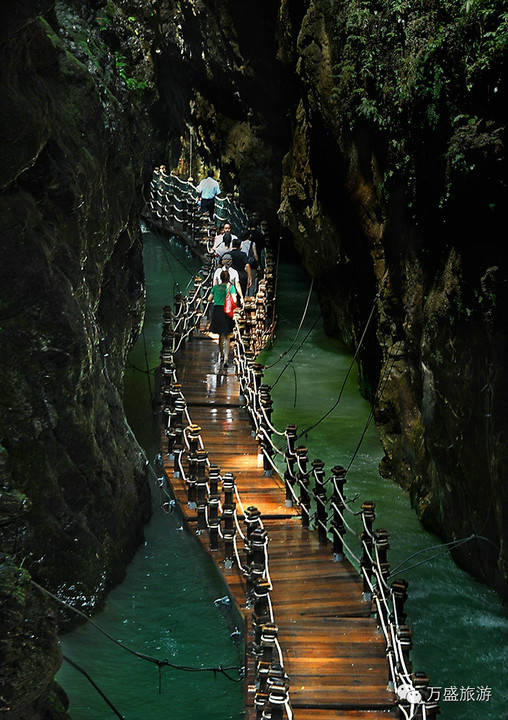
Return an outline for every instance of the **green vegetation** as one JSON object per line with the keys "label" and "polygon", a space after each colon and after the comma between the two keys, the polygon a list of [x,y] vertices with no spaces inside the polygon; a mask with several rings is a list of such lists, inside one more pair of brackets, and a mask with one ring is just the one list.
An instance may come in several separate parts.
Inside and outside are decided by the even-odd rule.
{"label": "green vegetation", "polygon": [[126,57],[120,51],[115,51],[115,66],[119,76],[123,79],[130,90],[137,91],[141,91],[147,88],[147,84],[145,81],[141,81],[133,77],[128,76],[129,69]]}
{"label": "green vegetation", "polygon": [[393,175],[404,174],[408,187],[412,187],[418,156],[430,150],[440,157],[446,181],[440,189],[439,206],[442,210],[449,201],[454,181],[467,178],[476,169],[478,156],[485,157],[498,154],[503,114],[504,69],[508,44],[508,12],[505,0],[445,0],[431,3],[424,0],[348,0],[336,4],[334,73],[335,77],[335,95],[344,126],[349,132],[366,125],[385,139],[387,172],[380,190],[382,194],[389,193]]}

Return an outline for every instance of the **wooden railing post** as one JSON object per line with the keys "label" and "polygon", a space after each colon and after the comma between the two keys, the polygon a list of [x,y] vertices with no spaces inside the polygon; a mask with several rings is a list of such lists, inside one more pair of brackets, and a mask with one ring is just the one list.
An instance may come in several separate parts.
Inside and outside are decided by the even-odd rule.
{"label": "wooden railing post", "polygon": [[374,560],[378,566],[379,570],[384,581],[386,583],[389,576],[389,571],[390,565],[387,559],[387,552],[390,546],[389,543],[389,533],[384,529],[380,528],[374,531],[374,542],[377,560],[374,557]]}
{"label": "wooden railing post", "polygon": [[172,342],[174,323],[173,309],[169,306],[164,306],[163,310],[162,329],[162,343],[163,351],[172,351]]}
{"label": "wooden railing post", "polygon": [[210,543],[210,550],[218,550],[218,529],[220,524],[219,515],[220,497],[218,489],[218,483],[220,476],[220,471],[217,465],[211,464],[208,470],[208,484],[209,488],[208,499],[208,520]]}
{"label": "wooden railing post", "polygon": [[219,544],[219,533],[220,519],[217,517],[214,518],[210,517],[208,521],[209,543],[209,549],[213,552],[218,550]]}
{"label": "wooden railing post", "polygon": [[297,463],[298,469],[297,476],[300,492],[300,504],[302,509],[301,518],[302,527],[309,527],[310,515],[310,509],[309,480],[307,471],[308,455],[307,456],[308,451],[306,447],[301,446],[296,448],[295,452],[297,457]]}
{"label": "wooden railing post", "polygon": [[220,470],[217,465],[212,463],[209,467],[208,474],[209,489],[210,495],[218,495],[218,485],[220,477]]}
{"label": "wooden railing post", "polygon": [[327,524],[327,497],[324,478],[324,462],[320,459],[314,459],[311,464],[315,482],[314,487],[314,495],[316,502],[316,521],[319,541],[321,545],[326,545],[328,540],[327,535],[328,531]]}
{"label": "wooden railing post", "polygon": [[177,433],[175,427],[175,436],[173,444],[173,474],[175,478],[180,478],[181,473],[180,471],[182,464],[182,458],[184,451],[184,447],[182,443],[182,435]]}
{"label": "wooden railing post", "polygon": [[259,525],[261,513],[255,506],[250,506],[246,508],[244,520],[246,528],[246,532],[247,540],[250,541],[252,533]]}
{"label": "wooden railing post", "polygon": [[199,436],[202,429],[197,425],[191,424],[193,425],[188,426],[189,430],[187,438],[189,443],[188,456],[187,494],[188,506],[191,510],[196,508],[196,487],[198,472],[198,458]]}
{"label": "wooden railing post", "polygon": [[394,607],[394,611],[390,616],[390,621],[393,622],[397,625],[403,625],[406,620],[405,605],[408,595],[408,583],[405,579],[399,578],[391,582],[392,598]]}
{"label": "wooden railing post", "polygon": [[260,578],[255,581],[254,590],[253,621],[254,638],[253,647],[253,653],[256,657],[261,655],[261,644],[260,646],[262,626],[270,622],[269,603],[269,595],[271,591],[270,583],[265,578]]}
{"label": "wooden railing post", "polygon": [[278,663],[272,663],[270,671],[268,675],[266,688],[268,695],[268,701],[261,716],[262,720],[282,720],[284,716],[284,706],[288,699],[288,681],[283,667]]}
{"label": "wooden railing post", "polygon": [[365,501],[361,506],[364,528],[360,536],[362,543],[362,550],[361,567],[363,571],[362,577],[363,579],[363,598],[368,601],[372,597],[370,583],[372,581],[373,569],[373,523],[375,519],[375,504],[371,501]]}
{"label": "wooden railing post", "polygon": [[206,520],[207,500],[208,502],[207,493],[206,462],[207,462],[208,454],[206,451],[198,450],[196,455],[197,459],[196,495],[198,522],[197,532],[200,534],[205,530],[207,526]]}
{"label": "wooden railing post", "polygon": [[276,660],[276,643],[278,636],[278,626],[274,623],[268,622],[262,628],[260,644],[261,644],[262,654],[261,660],[270,664]]}
{"label": "wooden railing post", "polygon": [[236,505],[234,498],[235,479],[233,473],[229,472],[223,476],[223,483],[222,487],[224,495],[224,500],[221,517],[223,528],[223,534],[225,550],[225,558],[224,565],[225,569],[231,569],[234,562],[234,541],[236,530],[234,519]]}
{"label": "wooden railing post", "polygon": [[195,453],[189,450],[187,454],[188,465],[188,469],[186,477],[187,499],[187,505],[189,509],[196,509],[196,492],[197,470],[197,457]]}
{"label": "wooden railing post", "polygon": [[345,507],[343,500],[346,470],[341,465],[337,465],[332,468],[332,488],[333,488],[331,500],[333,511],[332,527],[333,537],[333,558],[334,562],[342,562],[344,559],[344,551],[342,539],[345,534],[345,528],[342,515],[344,513]]}
{"label": "wooden railing post", "polygon": [[[174,431],[173,453],[175,456],[175,463],[174,468],[177,473],[175,476],[180,478],[180,469],[183,452],[184,452],[183,433],[183,414],[185,410],[186,404],[185,400],[181,397],[177,397],[175,401],[174,408],[172,415],[172,427]],[[176,462],[176,451],[177,447],[180,456],[178,465]]]}
{"label": "wooden railing post", "polygon": [[418,708],[415,718],[429,720],[436,720],[437,716],[440,711],[437,696],[434,697],[431,689],[429,689],[429,678],[425,672],[415,672],[413,675],[413,684],[416,691],[420,692],[423,700],[423,704],[425,708],[425,716],[423,713],[423,707]]}
{"label": "wooden railing post", "polygon": [[236,531],[234,525],[232,528],[223,531],[224,547],[224,568],[228,570],[232,569],[234,562],[234,542]]}
{"label": "wooden railing post", "polygon": [[270,397],[270,386],[265,385],[261,385],[259,389],[259,397],[262,410],[261,415],[260,424],[262,429],[260,441],[263,452],[264,477],[273,477],[273,472],[272,465],[270,460],[273,456],[273,451],[271,443],[271,439],[272,433],[270,427],[273,403]]}
{"label": "wooden railing post", "polygon": [[292,490],[293,484],[295,460],[295,446],[297,431],[297,427],[293,424],[288,424],[285,431],[287,444],[287,448],[285,455],[286,469],[284,473],[284,477],[286,492],[286,498],[285,503],[288,508],[293,507],[293,494]]}
{"label": "wooden railing post", "polygon": [[[162,350],[160,354],[161,362],[160,389],[162,410],[164,414],[164,408],[169,396],[170,388],[173,382],[175,367],[175,365],[172,352]],[[163,423],[166,419],[166,425],[168,420],[163,417]]]}
{"label": "wooden railing post", "polygon": [[256,710],[256,720],[261,720],[263,713],[265,707],[268,701],[268,693],[263,690],[256,690],[254,699],[254,703]]}
{"label": "wooden railing post", "polygon": [[412,668],[410,658],[410,654],[412,647],[412,631],[410,627],[406,625],[400,625],[396,630],[396,635],[404,663],[404,667],[399,658],[397,665],[397,670],[399,674],[404,674],[406,671],[411,674]]}
{"label": "wooden railing post", "polygon": [[267,534],[265,530],[260,527],[256,527],[252,532],[249,539],[247,549],[247,563],[248,573],[246,585],[246,600],[248,607],[254,599],[254,589],[258,580],[263,578],[266,570],[265,555],[265,546],[267,542]]}

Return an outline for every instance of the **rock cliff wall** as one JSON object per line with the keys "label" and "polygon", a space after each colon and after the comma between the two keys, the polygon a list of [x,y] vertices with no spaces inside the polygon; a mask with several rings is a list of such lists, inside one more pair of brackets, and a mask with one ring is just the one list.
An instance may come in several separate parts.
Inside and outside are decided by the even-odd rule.
{"label": "rock cliff wall", "polygon": [[[303,19],[284,40],[282,50],[301,82],[290,149],[284,160],[280,217],[291,229],[304,264],[319,281],[323,310],[330,330],[339,332],[352,348],[357,344],[372,301],[376,304],[377,326],[362,357],[364,383],[374,402],[377,424],[386,454],[380,470],[407,489],[423,523],[446,540],[481,535],[456,553],[456,559],[473,573],[506,594],[508,562],[503,507],[506,502],[506,384],[507,334],[503,317],[507,298],[507,273],[502,240],[502,208],[506,205],[504,83],[508,28],[498,2],[457,8],[450,3],[329,3],[308,1]],[[293,2],[281,3],[282,11],[289,14]]]}
{"label": "rock cliff wall", "polygon": [[302,263],[317,280],[327,327],[354,348],[374,302],[376,322],[366,337],[360,363],[363,390],[374,402],[378,427],[386,454],[380,470],[407,489],[422,521],[446,540],[481,535],[456,553],[457,561],[484,580],[506,593],[506,532],[501,509],[506,498],[504,478],[506,425],[506,330],[502,315],[508,291],[501,238],[506,197],[505,166],[505,68],[508,31],[501,3],[415,3],[307,1],[285,0],[245,8],[241,3],[183,1],[160,4],[162,28],[158,66],[161,104],[169,112],[181,77],[186,94],[178,109],[194,126],[200,154],[222,165],[225,186],[235,177],[248,204],[266,214],[280,203],[279,218],[290,231]]}
{"label": "rock cliff wall", "polygon": [[[117,41],[116,48],[105,41],[98,26],[90,23],[91,8],[79,3],[13,3],[2,27],[1,68],[3,162],[0,170],[2,239],[0,250],[1,301],[0,312],[0,367],[1,407],[0,436],[1,510],[0,625],[1,709],[14,718],[50,718],[48,705],[59,705],[52,680],[61,660],[56,637],[56,607],[30,584],[30,577],[76,607],[89,612],[101,604],[108,589],[123,577],[125,567],[140,541],[150,505],[144,458],[132,438],[122,410],[122,389],[125,360],[142,322],[144,295],[141,243],[138,224],[144,163],[149,136],[149,124],[138,95],[149,79],[150,67]],[[59,615],[60,627],[75,618]]]}
{"label": "rock cliff wall", "polygon": [[78,606],[92,609],[121,574],[139,539],[149,509],[143,463],[126,427],[121,401],[123,366],[142,317],[143,281],[137,220],[145,160],[175,162],[188,142],[188,124],[194,127],[195,149],[203,160],[221,165],[223,188],[232,191],[237,183],[249,207],[282,220],[306,269],[316,278],[327,328],[355,347],[373,303],[377,321],[368,333],[361,356],[362,387],[372,400],[386,454],[381,470],[407,488],[422,520],[447,540],[475,533],[487,539],[465,545],[457,560],[477,575],[506,593],[506,532],[502,512],[507,490],[501,475],[506,462],[506,271],[501,245],[506,188],[504,170],[507,29],[501,2],[336,2],[332,0],[263,0],[259,3],[194,0],[39,0],[7,4],[2,30],[2,135],[6,149],[0,175],[3,240],[0,248],[1,300],[1,534],[0,613],[2,700],[14,717],[55,718],[59,695],[50,681],[60,661],[52,606],[30,586],[30,575]]}

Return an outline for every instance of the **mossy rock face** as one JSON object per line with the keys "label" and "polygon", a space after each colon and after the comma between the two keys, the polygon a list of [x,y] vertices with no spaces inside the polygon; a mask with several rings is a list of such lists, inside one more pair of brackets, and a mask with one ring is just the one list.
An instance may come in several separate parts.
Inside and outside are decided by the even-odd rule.
{"label": "mossy rock face", "polygon": [[[217,3],[212,14],[200,3],[184,0],[174,3],[161,2],[157,11],[163,31],[160,41],[160,101],[168,114],[186,115],[193,124],[199,153],[220,163],[224,185],[239,177],[246,204],[264,214],[273,212],[280,187],[279,220],[290,232],[298,257],[316,281],[327,330],[340,336],[354,351],[373,303],[376,322],[365,337],[359,358],[362,390],[373,402],[386,457],[382,468],[406,489],[423,521],[447,540],[479,533],[492,541],[464,545],[457,556],[461,564],[504,593],[507,589],[508,543],[502,508],[507,496],[502,470],[508,458],[502,440],[508,432],[505,371],[508,358],[506,324],[501,310],[508,298],[504,244],[506,204],[506,84],[504,78],[508,36],[505,8],[500,0],[477,3],[438,3],[278,2],[262,13],[241,3]],[[380,398],[376,392],[382,377],[389,377]],[[480,427],[480,450],[474,433]]]}
{"label": "mossy rock face", "polygon": [[[2,692],[0,710],[4,712],[9,711],[9,716],[21,720],[26,718],[37,719],[46,717],[48,690],[61,661],[60,651],[56,633],[57,627],[56,613],[54,607],[43,594],[32,585],[30,576],[26,571],[15,566],[13,562],[4,556],[0,556],[0,636],[2,640],[0,644],[0,662],[2,669]],[[61,697],[60,702],[62,720],[66,717]]]}
{"label": "mossy rock face", "polygon": [[[375,8],[354,2],[324,4],[308,0],[303,17],[282,37],[285,57],[292,63],[302,82],[290,147],[283,164],[282,197],[279,218],[290,228],[303,263],[317,281],[328,330],[338,333],[354,350],[374,301],[378,326],[368,334],[360,358],[362,375],[373,390],[384,377],[383,391],[374,396],[376,420],[386,454],[381,470],[406,488],[423,522],[447,541],[477,533],[491,540],[466,544],[455,555],[462,565],[505,595],[508,591],[507,527],[502,510],[507,498],[503,470],[508,460],[505,439],[508,429],[506,367],[508,356],[506,322],[500,307],[506,307],[508,283],[504,244],[504,211],[508,197],[505,177],[506,151],[504,66],[508,44],[508,26],[501,2],[432,5],[377,3]],[[480,15],[489,36],[482,40],[477,31]]]}
{"label": "mossy rock face", "polygon": [[[126,424],[122,402],[124,362],[138,331],[143,312],[144,283],[138,218],[142,200],[143,170],[150,134],[146,109],[118,71],[115,53],[96,26],[94,3],[55,2],[50,9],[48,3],[17,4],[7,24],[1,49],[2,73],[0,128],[6,142],[0,174],[0,207],[3,240],[0,249],[0,386],[0,550],[6,558],[0,579],[2,596],[1,627],[2,676],[7,688],[0,693],[11,708],[12,717],[35,719],[65,717],[65,710],[51,682],[61,661],[57,643],[57,619],[61,631],[77,619],[58,610],[31,587],[26,571],[43,586],[89,613],[102,604],[107,590],[122,579],[127,564],[141,540],[150,505],[145,461]],[[126,48],[132,73],[150,79],[151,63]]]}

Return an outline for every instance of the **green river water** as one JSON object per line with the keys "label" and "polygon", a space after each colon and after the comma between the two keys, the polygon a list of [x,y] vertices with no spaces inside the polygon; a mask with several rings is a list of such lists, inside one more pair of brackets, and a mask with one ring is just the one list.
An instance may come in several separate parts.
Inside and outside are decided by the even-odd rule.
{"label": "green river water", "polygon": [[[164,514],[159,508],[158,491],[154,489],[154,516],[145,531],[145,542],[128,568],[126,581],[110,593],[104,610],[95,617],[96,622],[123,643],[143,653],[193,667],[242,664],[232,609],[214,601],[225,594],[221,579],[194,537],[181,530],[177,514]],[[445,550],[438,557],[400,575],[409,580],[408,623],[413,629],[414,649],[412,655],[414,669],[427,671],[433,686],[441,688],[441,717],[453,720],[501,720],[508,718],[507,647],[508,614],[496,594],[456,567]],[[213,673],[190,673],[163,668],[159,695],[157,667],[125,653],[90,626],[83,626],[62,638],[63,653],[84,668],[127,720],[235,720],[244,716],[242,686]],[[145,365],[145,352],[150,367],[156,366],[159,359],[161,308],[171,301],[177,281],[182,291],[199,264],[179,243],[145,232],[144,260],[147,285],[147,309],[143,335],[129,357],[133,367],[127,374],[125,404],[130,424],[150,460],[158,452],[146,373],[139,372]],[[290,422],[303,429],[315,421],[334,402],[351,358],[338,341],[326,336],[319,321],[293,363],[283,374],[273,391],[275,426],[281,429]],[[347,497],[359,496],[355,509],[367,498],[376,502],[376,527],[385,527],[391,534],[389,557],[392,568],[415,552],[440,542],[421,528],[403,490],[379,476],[377,468],[382,452],[375,428],[371,423],[350,471],[346,488]],[[328,469],[335,464],[348,465],[369,415],[369,405],[358,393],[358,374],[353,370],[338,408],[305,440],[311,460],[320,456]],[[279,275],[277,340],[273,349],[262,356],[266,365],[274,362],[293,340],[307,297],[308,281],[300,268],[282,264]],[[107,720],[116,716],[81,674],[65,663],[57,676],[70,697],[72,720]],[[312,298],[299,341],[319,313],[317,301]],[[265,373],[265,382],[272,383],[285,365],[286,358]],[[420,554],[409,565],[424,559]]]}

